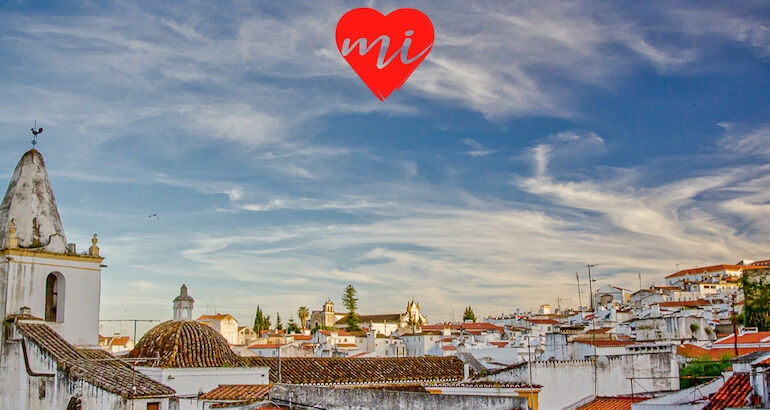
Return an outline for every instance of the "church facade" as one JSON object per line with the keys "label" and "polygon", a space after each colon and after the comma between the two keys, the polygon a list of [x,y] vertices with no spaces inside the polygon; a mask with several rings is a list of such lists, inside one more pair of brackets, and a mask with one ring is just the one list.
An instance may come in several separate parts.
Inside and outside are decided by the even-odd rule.
{"label": "church facade", "polygon": [[[411,326],[417,326],[428,323],[427,317],[420,311],[419,303],[413,300],[408,302],[405,312],[401,313],[369,315],[358,315],[360,327],[388,336],[392,333],[399,329]],[[347,325],[345,321],[346,313],[334,312],[334,304],[329,298],[324,304],[322,310],[312,311],[309,322],[311,328],[320,327],[335,328],[344,329]]]}

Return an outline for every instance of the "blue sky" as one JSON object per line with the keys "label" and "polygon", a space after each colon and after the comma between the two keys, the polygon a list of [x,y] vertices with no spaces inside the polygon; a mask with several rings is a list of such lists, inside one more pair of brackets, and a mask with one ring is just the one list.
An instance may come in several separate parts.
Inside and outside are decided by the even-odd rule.
{"label": "blue sky", "polygon": [[[196,300],[196,313],[229,312],[248,323],[257,305],[286,319],[302,304],[317,309],[328,296],[337,301],[348,282],[359,289],[361,312],[399,312],[413,296],[433,322],[456,318],[469,303],[482,315],[534,308],[541,303],[576,305],[575,271],[585,276],[585,263],[597,263],[598,283],[638,288],[638,273],[646,286],[681,267],[770,257],[770,6],[764,2],[696,3],[408,2],[431,17],[437,38],[430,54],[402,88],[380,103],[338,54],[333,39],[337,19],[361,2],[159,2],[71,3],[5,2],[0,11],[0,139],[6,151],[0,158],[0,174],[7,179],[29,142],[28,130],[36,119],[45,130],[39,147],[46,160],[68,239],[86,248],[90,234],[98,231],[107,268],[103,271],[101,317],[105,319],[170,317],[170,302],[184,282]],[[375,1],[365,4],[385,13],[407,4]]]}

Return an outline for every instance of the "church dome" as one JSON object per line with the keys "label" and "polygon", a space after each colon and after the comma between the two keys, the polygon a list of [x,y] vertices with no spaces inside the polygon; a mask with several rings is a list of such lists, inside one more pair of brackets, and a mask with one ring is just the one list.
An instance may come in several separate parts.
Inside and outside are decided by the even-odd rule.
{"label": "church dome", "polygon": [[245,360],[233,352],[225,338],[209,326],[193,321],[177,321],[171,320],[162,323],[149,330],[139,341],[127,357],[132,358],[148,358],[159,357],[158,361],[152,361],[149,365],[154,367],[175,368],[208,367],[231,367],[248,366]]}

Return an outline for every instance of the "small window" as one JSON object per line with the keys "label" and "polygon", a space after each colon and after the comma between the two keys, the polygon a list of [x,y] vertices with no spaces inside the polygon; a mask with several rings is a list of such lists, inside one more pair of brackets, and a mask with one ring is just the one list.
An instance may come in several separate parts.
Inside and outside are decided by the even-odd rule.
{"label": "small window", "polygon": [[147,410],[160,410],[160,403],[158,402],[155,402],[151,403],[147,403]]}

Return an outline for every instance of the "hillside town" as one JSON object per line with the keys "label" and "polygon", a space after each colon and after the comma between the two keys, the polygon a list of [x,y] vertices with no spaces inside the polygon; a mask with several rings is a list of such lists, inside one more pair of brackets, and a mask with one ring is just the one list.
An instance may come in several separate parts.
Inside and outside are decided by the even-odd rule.
{"label": "hillside town", "polygon": [[666,285],[629,289],[608,284],[593,290],[589,267],[586,303],[567,308],[543,303],[536,312],[517,311],[478,319],[469,305],[460,321],[449,322],[432,321],[417,299],[404,299],[404,310],[390,313],[358,312],[355,286],[342,289],[342,300],[320,294],[317,306],[297,306],[297,317],[283,324],[277,316],[274,323],[259,307],[252,323],[240,323],[230,313],[197,314],[196,297],[205,298],[204,290],[180,284],[179,294],[169,294],[165,320],[134,340],[131,334],[99,334],[100,282],[104,259],[96,233],[84,253],[67,241],[42,154],[33,148],[20,158],[0,207],[0,240],[5,261],[0,266],[0,307],[4,320],[0,350],[0,407],[6,409],[170,409],[377,408],[571,409],[707,409],[770,407],[770,329],[766,329],[770,260],[728,260],[720,264],[660,273]]}

